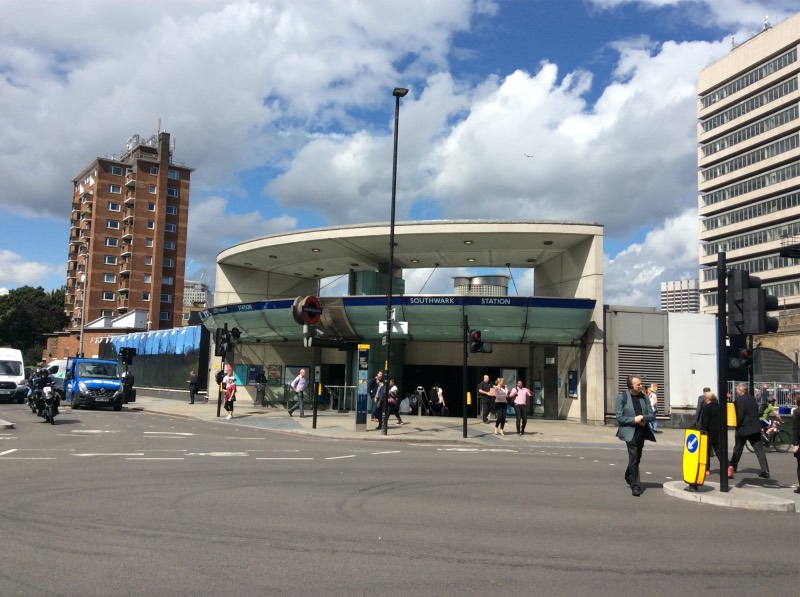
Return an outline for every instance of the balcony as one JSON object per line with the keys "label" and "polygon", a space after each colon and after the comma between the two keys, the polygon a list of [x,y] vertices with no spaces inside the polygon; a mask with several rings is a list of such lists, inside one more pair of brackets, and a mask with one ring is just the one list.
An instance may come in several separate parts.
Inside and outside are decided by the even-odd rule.
{"label": "balcony", "polygon": [[123,263],[120,268],[119,274],[121,278],[129,278],[131,272],[129,263]]}
{"label": "balcony", "polygon": [[134,218],[133,214],[127,214],[127,212],[123,219],[123,223],[125,227],[132,227],[134,222]]}
{"label": "balcony", "polygon": [[136,184],[136,180],[133,172],[129,172],[126,176],[126,180],[125,184],[126,188],[130,189],[134,189]]}
{"label": "balcony", "polygon": [[125,199],[124,203],[126,207],[133,207],[135,203],[135,195],[132,193],[128,193]]}
{"label": "balcony", "polygon": [[128,245],[132,244],[133,236],[132,232],[128,231],[122,237],[122,243]]}

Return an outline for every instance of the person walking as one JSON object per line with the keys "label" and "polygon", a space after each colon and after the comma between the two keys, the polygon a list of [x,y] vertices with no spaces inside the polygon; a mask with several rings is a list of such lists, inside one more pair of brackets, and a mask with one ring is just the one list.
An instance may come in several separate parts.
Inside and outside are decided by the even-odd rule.
{"label": "person walking", "polygon": [[[658,385],[654,383],[650,385],[647,391],[648,398],[650,402],[653,412],[657,415],[658,396],[657,393],[658,389]],[[654,433],[660,433],[657,429],[657,420],[654,419],[650,426]]]}
{"label": "person walking", "polygon": [[793,410],[792,418],[793,426],[793,438],[792,442],[793,446],[793,453],[797,463],[797,472],[798,486],[793,492],[800,494],[800,394],[795,394],[795,407]]}
{"label": "person walking", "polygon": [[516,416],[516,429],[519,436],[524,435],[527,421],[528,400],[532,395],[529,389],[525,387],[523,380],[518,380],[514,389],[512,389],[509,395],[513,400],[513,405]]}
{"label": "person walking", "polygon": [[769,469],[764,446],[761,437],[761,426],[758,413],[758,403],[753,395],[748,394],[748,384],[742,383],[736,385],[737,398],[735,404],[737,420],[737,425],[735,435],[735,445],[728,469],[728,478],[732,478],[737,471],[738,467],[746,442],[749,442],[755,452],[761,469],[759,477],[766,479],[770,478]]}
{"label": "person walking", "polygon": [[704,387],[702,393],[698,396],[696,408],[695,418],[694,420],[696,424],[699,424],[700,414],[705,402],[704,398],[706,393],[712,390],[708,387]]}
{"label": "person walking", "polygon": [[649,425],[655,418],[655,414],[643,392],[641,380],[638,376],[630,375],[627,379],[627,390],[617,394],[615,406],[615,414],[618,425],[617,437],[626,443],[628,454],[628,464],[625,474],[625,480],[631,489],[632,495],[637,497],[642,494],[639,466],[641,461],[645,440],[656,442],[655,436]]}
{"label": "person walking", "polygon": [[445,405],[443,395],[443,391],[439,383],[437,381],[431,389],[430,396],[431,405],[434,416],[442,416]]}
{"label": "person walking", "polygon": [[496,413],[494,434],[504,436],[504,427],[506,419],[506,411],[508,404],[508,392],[504,382],[503,378],[498,378],[495,382],[490,394],[494,399],[495,413]]}
{"label": "person walking", "polygon": [[493,387],[489,380],[489,375],[483,375],[483,381],[477,385],[477,392],[480,403],[482,419],[483,423],[489,423],[488,417],[490,410],[490,404],[493,405],[493,398],[491,394],[492,387]]}
{"label": "person walking", "polygon": [[187,382],[189,386],[189,403],[194,405],[196,396],[198,389],[198,379],[195,371],[190,371],[189,378]]}
{"label": "person walking", "polygon": [[704,393],[704,404],[701,410],[698,427],[700,431],[706,432],[707,436],[707,466],[706,475],[710,475],[711,457],[715,456],[720,459],[720,425],[721,409],[716,395],[710,391]]}
{"label": "person walking", "polygon": [[[378,425],[376,430],[380,430],[383,426],[383,411],[384,413],[383,403],[387,396],[387,391],[386,384],[382,381],[378,381],[375,393],[375,407],[372,412],[376,412]],[[387,413],[387,429],[388,427],[388,411]]]}
{"label": "person walking", "polygon": [[234,406],[236,399],[236,385],[235,380],[232,376],[227,384],[225,391],[225,401],[224,406],[225,410],[229,413],[225,419],[230,419],[234,418]]}
{"label": "person walking", "polygon": [[371,422],[380,422],[380,402],[377,398],[377,392],[382,383],[383,373],[382,371],[378,371],[374,379],[370,383],[368,387],[368,397],[372,400],[373,406],[371,414]]}
{"label": "person walking", "polygon": [[288,414],[292,417],[295,410],[299,409],[300,413],[300,418],[305,418],[304,411],[304,395],[307,384],[306,373],[306,369],[301,369],[299,373],[291,383],[290,387],[295,393],[297,400],[295,404],[288,410]]}
{"label": "person walking", "polygon": [[399,411],[400,406],[399,403],[399,392],[394,379],[390,379],[388,386],[388,415],[395,415],[398,425],[401,426],[404,424],[400,416]]}

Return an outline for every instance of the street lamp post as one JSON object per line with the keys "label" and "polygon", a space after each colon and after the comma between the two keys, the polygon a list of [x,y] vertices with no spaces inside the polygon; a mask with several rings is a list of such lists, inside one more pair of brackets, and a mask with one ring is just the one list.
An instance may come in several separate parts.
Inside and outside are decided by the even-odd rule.
{"label": "street lamp post", "polygon": [[[391,333],[393,321],[392,310],[392,302],[394,255],[394,238],[396,195],[397,163],[398,135],[400,98],[406,96],[409,89],[396,87],[393,91],[395,100],[394,139],[391,202],[390,227],[389,249],[388,282],[386,310],[387,330],[385,339],[386,345],[385,381],[388,385],[392,377],[389,372],[389,368],[391,352]],[[388,391],[392,388],[388,388],[384,393],[381,416],[381,435],[387,435],[388,427]]]}
{"label": "street lamp post", "polygon": [[83,277],[81,317],[80,323],[79,342],[79,347],[78,356],[82,358],[84,355],[84,332],[87,304],[87,291],[88,271],[89,255],[88,250],[84,255],[84,266]]}

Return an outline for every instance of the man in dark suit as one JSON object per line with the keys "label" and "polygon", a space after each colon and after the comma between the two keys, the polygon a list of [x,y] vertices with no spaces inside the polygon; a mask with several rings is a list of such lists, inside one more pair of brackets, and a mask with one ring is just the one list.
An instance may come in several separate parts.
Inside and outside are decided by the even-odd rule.
{"label": "man in dark suit", "polygon": [[639,467],[645,440],[657,441],[650,426],[656,417],[649,400],[643,392],[641,380],[638,376],[628,376],[627,381],[627,391],[621,393],[616,397],[615,412],[618,425],[617,437],[626,442],[629,460],[625,475],[625,479],[631,489],[633,496],[641,496],[641,491]]}
{"label": "man in dark suit", "polygon": [[745,446],[745,442],[749,442],[756,454],[761,470],[759,477],[768,479],[770,475],[765,450],[761,438],[761,427],[758,412],[758,404],[754,396],[747,394],[749,384],[741,383],[736,386],[736,404],[737,426],[735,434],[735,445],[728,469],[728,477],[732,478],[737,469]]}

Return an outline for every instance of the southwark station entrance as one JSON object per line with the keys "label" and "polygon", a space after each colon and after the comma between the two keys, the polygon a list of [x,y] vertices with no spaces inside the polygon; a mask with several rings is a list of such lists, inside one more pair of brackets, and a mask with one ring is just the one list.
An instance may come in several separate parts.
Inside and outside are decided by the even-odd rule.
{"label": "southwark station entrance", "polygon": [[[462,416],[464,399],[462,395],[465,328],[481,330],[483,341],[492,343],[492,353],[468,353],[467,389],[470,394],[467,415],[477,416],[476,385],[486,375],[504,378],[509,386],[520,378],[534,394],[533,415],[604,424],[602,332],[602,227],[595,224],[472,220],[402,223],[396,225],[391,305],[394,312],[388,377],[396,379],[401,397],[440,384],[451,416]],[[260,238],[229,248],[218,255],[215,306],[202,314],[204,325],[214,334],[217,328],[238,331],[230,359],[244,385],[239,392],[256,392],[251,380],[259,370],[268,374],[268,391],[281,401],[285,387],[300,368],[305,368],[324,393],[326,387],[364,387],[386,364],[385,328],[387,316],[389,226],[374,225],[319,229]],[[508,296],[500,276],[456,277],[453,295],[407,295],[402,274],[407,268],[534,268],[534,283],[529,296]],[[319,296],[320,279],[338,275],[347,276],[347,296]],[[315,326],[303,326],[303,306],[309,297],[318,298],[321,312]],[[211,365],[212,369],[223,366],[218,357]]]}

